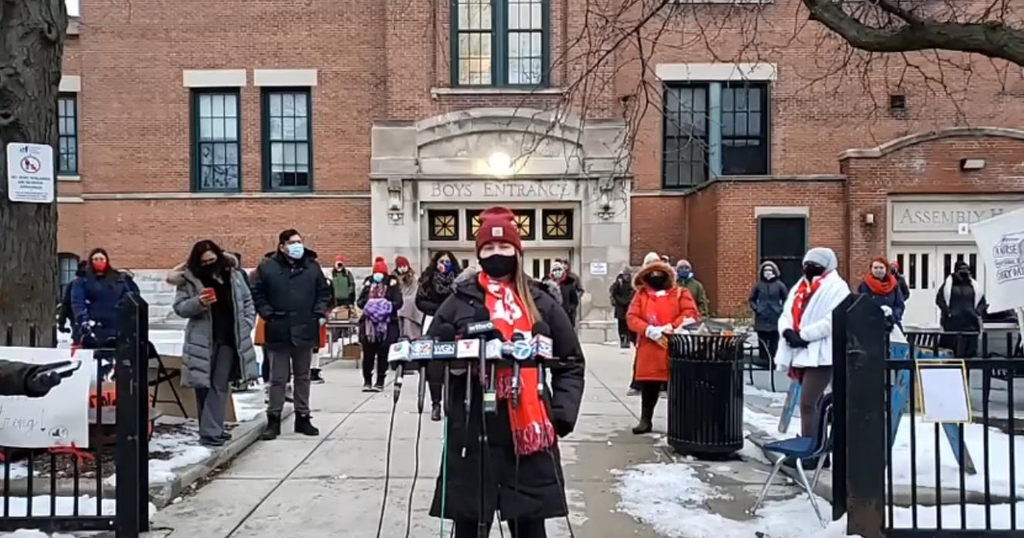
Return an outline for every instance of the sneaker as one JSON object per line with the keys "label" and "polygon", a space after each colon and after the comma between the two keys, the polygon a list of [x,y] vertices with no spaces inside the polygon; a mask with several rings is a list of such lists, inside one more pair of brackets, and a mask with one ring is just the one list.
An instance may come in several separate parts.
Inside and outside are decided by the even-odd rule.
{"label": "sneaker", "polygon": [[310,382],[313,384],[321,384],[325,383],[325,379],[321,376],[321,369],[311,369]]}
{"label": "sneaker", "polygon": [[375,392],[373,386],[369,383],[364,383],[362,390],[363,393],[370,393]]}
{"label": "sneaker", "polygon": [[373,392],[383,392],[384,388],[384,383],[382,382],[378,382],[380,383],[375,384],[373,388]]}
{"label": "sneaker", "polygon": [[640,390],[635,388],[630,388],[627,392],[627,396],[636,396],[640,395]]}

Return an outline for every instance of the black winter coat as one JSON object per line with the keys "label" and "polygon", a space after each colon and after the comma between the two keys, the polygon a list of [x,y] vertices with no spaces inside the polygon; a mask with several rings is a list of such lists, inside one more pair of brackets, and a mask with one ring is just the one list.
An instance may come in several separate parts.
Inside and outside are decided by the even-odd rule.
{"label": "black winter coat", "polygon": [[454,288],[446,293],[441,293],[435,288],[433,277],[429,277],[419,283],[416,296],[416,307],[427,316],[434,316],[441,305],[453,292]]}
{"label": "black winter coat", "polygon": [[[487,518],[498,509],[502,520],[521,518],[544,519],[567,515],[563,474],[557,445],[550,450],[521,457],[515,455],[507,404],[499,401],[497,414],[486,416],[486,430],[488,437],[484,497]],[[474,387],[468,421],[465,407],[466,375],[452,375],[447,389],[449,412],[447,427],[447,482],[442,489],[443,462],[430,512],[433,517],[441,517],[442,497],[446,494],[443,518],[459,520],[478,520],[480,495],[479,480],[480,453],[478,439],[481,426],[482,403],[481,392]],[[542,284],[531,281],[532,295],[542,318],[552,329],[554,355],[565,361],[547,368],[551,373],[551,384],[543,394],[550,418],[559,436],[564,437],[575,428],[583,395],[585,374],[582,348],[565,312]],[[445,301],[437,312],[429,333],[432,337],[443,323],[455,325],[457,333],[463,333],[468,324],[487,317],[484,296],[474,273],[470,269],[457,280],[455,293]]]}
{"label": "black winter coat", "polygon": [[577,279],[572,274],[568,274],[560,282],[552,279],[550,281],[549,288],[556,285],[561,295],[561,304],[574,326],[577,317],[581,294],[582,287]]}
{"label": "black winter coat", "polygon": [[770,281],[766,281],[763,277],[752,287],[748,301],[755,318],[754,331],[777,331],[779,321],[788,293],[787,286],[777,277]]}
{"label": "black winter coat", "polygon": [[331,288],[320,266],[316,261],[317,255],[314,251],[307,249],[302,259],[293,262],[280,252],[269,253],[257,268],[252,288],[252,296],[257,313],[265,320],[265,348],[305,347],[316,349],[319,345],[320,319],[326,319],[328,306],[332,296]]}
{"label": "black winter coat", "polygon": [[[392,312],[388,322],[387,333],[383,341],[373,343],[376,345],[388,345],[398,341],[400,334],[400,328],[398,312],[404,304],[404,300],[401,288],[396,278],[391,275],[387,275],[388,283],[387,289],[385,293],[385,297],[392,305]],[[371,277],[367,277],[364,281],[356,303],[360,310],[364,308],[369,299],[370,286],[373,282]],[[359,337],[361,343],[367,343],[365,337],[363,320],[359,319]]]}
{"label": "black winter coat", "polygon": [[614,308],[614,315],[616,319],[625,319],[630,304],[635,294],[635,289],[633,288],[631,275],[619,275],[610,287],[609,292],[612,304]]}

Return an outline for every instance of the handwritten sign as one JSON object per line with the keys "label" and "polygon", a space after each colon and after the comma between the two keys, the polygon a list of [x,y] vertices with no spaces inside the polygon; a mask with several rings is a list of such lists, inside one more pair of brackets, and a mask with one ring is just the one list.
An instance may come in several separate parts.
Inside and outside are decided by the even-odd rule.
{"label": "handwritten sign", "polygon": [[1024,208],[972,225],[971,230],[986,270],[986,298],[989,303],[989,312],[997,312],[1017,308],[1024,308]]}
{"label": "handwritten sign", "polygon": [[916,362],[919,384],[919,396],[922,406],[921,416],[923,421],[929,422],[961,424],[971,422],[970,396],[966,378],[965,362],[961,361]]}
{"label": "handwritten sign", "polygon": [[[89,389],[92,375],[96,368],[91,351],[80,350],[75,353],[75,359],[83,361],[82,367],[43,397],[5,396],[0,397],[0,446],[23,448],[45,448],[75,445],[80,448],[89,447],[88,420]],[[0,347],[0,359],[31,364],[45,364],[70,360],[72,352],[68,349]]]}

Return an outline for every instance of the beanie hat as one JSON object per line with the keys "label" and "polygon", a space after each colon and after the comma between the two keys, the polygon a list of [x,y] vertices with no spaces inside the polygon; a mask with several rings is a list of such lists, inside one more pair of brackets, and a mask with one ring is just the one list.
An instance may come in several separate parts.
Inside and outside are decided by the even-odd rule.
{"label": "beanie hat", "polygon": [[557,261],[553,263],[552,262],[550,269],[551,273],[557,270],[561,270],[564,272],[565,269],[562,263]]}
{"label": "beanie hat", "polygon": [[804,256],[803,263],[813,262],[823,267],[828,271],[834,270],[838,268],[838,261],[835,252],[831,249],[824,247],[816,247],[809,250]]}
{"label": "beanie hat", "polygon": [[342,255],[337,255],[335,258],[335,263],[345,263],[345,257]]}
{"label": "beanie hat", "polygon": [[477,255],[484,245],[494,242],[504,242],[512,245],[518,253],[522,253],[522,245],[520,236],[514,222],[514,214],[507,208],[496,206],[485,210],[479,216],[480,224],[477,231],[475,246]]}
{"label": "beanie hat", "polygon": [[643,259],[643,265],[648,265],[648,264],[660,261],[661,259],[656,252],[649,252]]}
{"label": "beanie hat", "polygon": [[388,274],[388,269],[384,257],[377,256],[375,259],[374,263],[372,267],[372,272],[375,273]]}
{"label": "beanie hat", "polygon": [[395,264],[396,268],[410,267],[410,262],[406,257],[402,256],[397,256],[395,260]]}

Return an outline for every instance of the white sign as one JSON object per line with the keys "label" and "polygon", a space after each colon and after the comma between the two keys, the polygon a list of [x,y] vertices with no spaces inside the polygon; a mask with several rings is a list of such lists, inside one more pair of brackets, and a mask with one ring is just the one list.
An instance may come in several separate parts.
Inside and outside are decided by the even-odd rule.
{"label": "white sign", "polygon": [[590,274],[593,276],[604,276],[608,274],[608,266],[606,262],[590,262]]}
{"label": "white sign", "polygon": [[968,392],[963,365],[957,366],[947,364],[931,366],[919,365],[919,388],[922,405],[922,420],[927,422],[948,423],[966,423],[971,421],[971,416]]}
{"label": "white sign", "polygon": [[40,203],[53,203],[55,195],[55,181],[53,149],[50,145],[21,143],[9,143],[6,148],[7,157],[8,189],[9,200],[13,202]]}
{"label": "white sign", "polygon": [[968,223],[959,223],[958,226],[958,235],[969,235],[970,233],[970,224]]}
{"label": "white sign", "polygon": [[[91,351],[79,351],[74,354],[76,360],[82,361],[81,367],[43,397],[33,398],[22,396],[0,396],[0,446],[23,448],[42,448],[75,446],[81,448],[89,448],[89,393],[91,378],[96,369]],[[72,351],[68,349],[13,347],[0,347],[0,360],[4,360],[34,364],[43,364],[71,360]]]}
{"label": "white sign", "polygon": [[973,224],[971,229],[986,269],[986,296],[990,312],[999,312],[1011,309],[1024,307],[1024,208]]}
{"label": "white sign", "polygon": [[923,202],[903,202],[897,201],[892,203],[891,228],[892,232],[933,232],[954,233],[958,231],[960,223],[971,225],[1024,207],[1024,200],[1001,200],[983,201],[966,199],[961,201]]}

